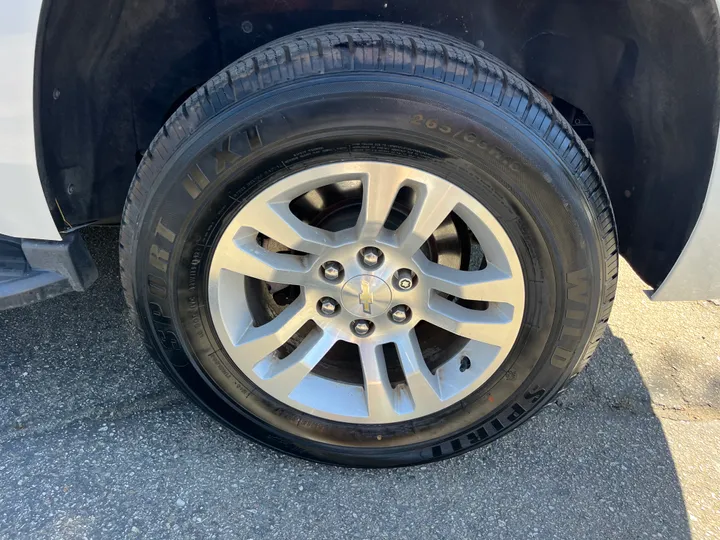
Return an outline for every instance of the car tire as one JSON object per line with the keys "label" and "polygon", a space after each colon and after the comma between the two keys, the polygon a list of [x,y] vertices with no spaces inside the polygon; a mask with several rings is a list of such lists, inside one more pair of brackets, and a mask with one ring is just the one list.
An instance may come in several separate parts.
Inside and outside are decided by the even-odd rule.
{"label": "car tire", "polygon": [[[312,460],[350,466],[377,467],[417,464],[451,457],[490,442],[523,423],[557,395],[588,361],[603,334],[615,292],[618,266],[615,225],[607,193],[592,157],[569,125],[538,90],[485,51],[445,35],[404,25],[362,23],[313,28],[275,41],[244,56],[203,85],[167,121],[148,148],[132,182],[122,218],[120,257],[122,282],[129,307],[153,357],[171,380],[206,411],[242,435],[279,451]],[[270,382],[277,373],[308,360],[300,354],[332,333],[332,354],[319,354],[305,379],[286,388]],[[468,283],[492,270],[516,285],[485,288]],[[304,265],[312,285],[283,285],[279,279]],[[423,210],[451,208],[431,233]],[[295,308],[307,314],[309,327],[283,328]],[[370,228],[372,209],[388,207],[390,213]],[[348,244],[347,230],[372,235]],[[382,178],[380,194],[372,200],[372,179]],[[434,393],[421,394],[417,383],[433,382]],[[327,269],[335,249],[343,258],[338,267]],[[369,378],[370,355],[381,372]],[[318,291],[335,298],[326,307]],[[372,313],[367,332],[361,314]],[[271,228],[284,242],[263,231]]]}

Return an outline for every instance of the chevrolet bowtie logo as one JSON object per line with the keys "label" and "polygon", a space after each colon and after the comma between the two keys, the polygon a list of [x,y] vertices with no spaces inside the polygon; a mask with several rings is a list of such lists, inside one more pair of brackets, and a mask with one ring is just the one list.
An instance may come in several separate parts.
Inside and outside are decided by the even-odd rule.
{"label": "chevrolet bowtie logo", "polygon": [[359,295],[359,303],[362,305],[364,313],[371,314],[371,308],[373,301],[373,295],[370,289],[370,285],[368,281],[364,280],[361,283],[361,292]]}

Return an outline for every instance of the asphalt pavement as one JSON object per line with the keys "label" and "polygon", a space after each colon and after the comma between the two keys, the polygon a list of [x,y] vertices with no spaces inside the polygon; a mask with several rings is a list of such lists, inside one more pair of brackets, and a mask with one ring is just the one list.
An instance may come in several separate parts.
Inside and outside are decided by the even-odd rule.
{"label": "asphalt pavement", "polygon": [[240,438],[207,417],[165,380],[142,346],[128,318],[119,283],[117,260],[117,228],[92,230],[85,234],[102,276],[86,294],[74,293],[33,306],[0,313],[0,539],[84,538],[393,539],[451,539],[720,538],[720,302],[652,303],[643,292],[645,286],[623,261],[616,304],[605,339],[589,365],[561,399],[505,438],[462,457],[428,466],[390,470],[356,470],[317,465],[278,454]]}

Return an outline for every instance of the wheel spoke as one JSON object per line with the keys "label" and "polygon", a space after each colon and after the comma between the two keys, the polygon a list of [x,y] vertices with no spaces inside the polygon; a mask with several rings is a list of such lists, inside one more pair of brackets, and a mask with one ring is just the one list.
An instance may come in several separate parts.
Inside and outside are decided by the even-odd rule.
{"label": "wheel spoke", "polygon": [[484,311],[476,310],[467,308],[450,301],[434,293],[428,303],[428,309],[422,316],[426,321],[457,335],[470,339],[501,347],[506,346],[514,341],[515,333],[515,327],[511,325],[512,319],[505,311],[494,307]]}
{"label": "wheel spoke", "polygon": [[301,295],[275,318],[259,327],[250,326],[230,352],[232,357],[246,366],[253,366],[287,342],[312,316],[303,295]]}
{"label": "wheel spoke", "polygon": [[488,265],[485,269],[474,271],[466,271],[450,268],[430,261],[423,255],[418,254],[415,258],[423,275],[421,279],[424,285],[431,289],[459,298],[467,300],[508,303],[514,306],[522,296],[524,289],[524,285],[522,281],[502,271],[493,265]]}
{"label": "wheel spoke", "polygon": [[381,346],[371,342],[366,342],[359,345],[365,386],[365,393],[369,416],[377,423],[390,422],[397,414],[393,405],[392,388],[388,377],[384,354]]}
{"label": "wheel spoke", "polygon": [[216,250],[214,261],[221,268],[271,283],[280,283],[290,285],[301,285],[305,283],[312,264],[311,257],[272,252],[257,244],[255,232],[245,229],[248,233],[246,237],[235,238],[233,242],[221,243]]}
{"label": "wheel spoke", "polygon": [[269,203],[263,200],[256,200],[249,203],[249,208],[243,210],[243,215],[247,218],[237,225],[244,227],[250,227],[266,236],[291,249],[316,255],[322,254],[326,249],[335,245],[333,234],[322,229],[308,225],[295,216],[292,212],[287,202],[275,202]]}
{"label": "wheel spoke", "polygon": [[459,201],[457,188],[445,183],[420,184],[415,188],[417,199],[410,213],[396,232],[396,243],[405,254],[411,256],[415,254],[454,209]]}
{"label": "wheel spoke", "polygon": [[317,328],[307,335],[304,339],[290,355],[283,359],[264,359],[255,367],[255,371],[266,381],[267,388],[280,395],[289,395],[314,368],[320,362],[337,340],[333,333]]}
{"label": "wheel spoke", "polygon": [[376,239],[382,231],[398,192],[403,183],[408,179],[402,168],[389,168],[377,167],[369,167],[367,174],[363,178],[363,199],[362,206],[356,227],[359,238],[370,240]]}
{"label": "wheel spoke", "polygon": [[436,411],[441,405],[441,394],[437,377],[431,373],[426,364],[414,329],[395,340],[401,364],[416,412],[425,411]]}

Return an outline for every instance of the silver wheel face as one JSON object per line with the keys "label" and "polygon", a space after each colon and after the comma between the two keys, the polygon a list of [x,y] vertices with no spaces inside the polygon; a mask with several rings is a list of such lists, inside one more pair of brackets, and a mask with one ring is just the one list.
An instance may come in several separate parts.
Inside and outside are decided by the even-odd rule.
{"label": "silver wheel face", "polygon": [[[441,411],[477,390],[497,371],[518,337],[524,309],[525,289],[520,263],[512,242],[499,222],[480,202],[452,183],[417,169],[390,163],[357,161],[318,166],[286,177],[262,191],[238,212],[221,235],[211,260],[208,285],[211,320],[228,355],[246,377],[270,396],[295,409],[325,419],[350,423],[381,424],[410,420]],[[292,202],[303,196],[308,200],[323,199],[306,195],[331,185],[360,187],[362,194],[350,226],[327,229],[299,219]],[[484,261],[479,269],[462,270],[434,262],[425,244],[453,213],[477,241]],[[429,324],[457,337],[458,343],[440,365],[428,366],[417,330],[419,324]],[[257,297],[289,290],[295,291],[280,311],[258,317]],[[337,360],[338,369],[329,373],[319,368],[338,341],[356,345],[358,356],[346,355]],[[413,196],[398,227],[387,226],[400,190]],[[343,366],[361,371],[360,380],[327,374],[342,372]],[[399,377],[389,375],[390,352],[401,368]]]}

